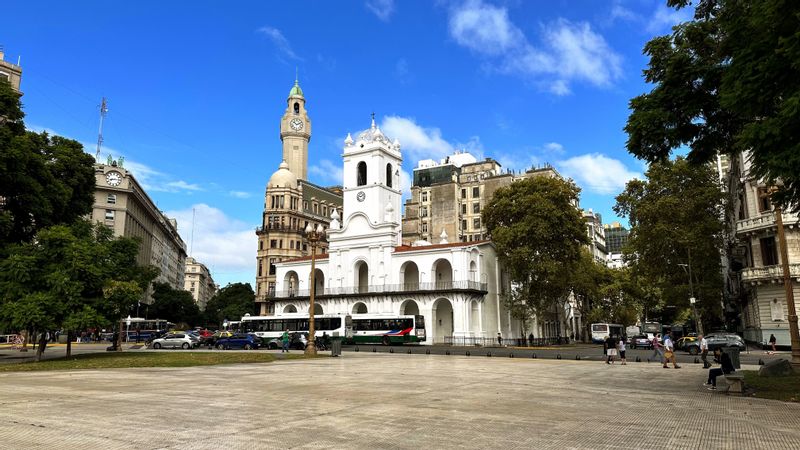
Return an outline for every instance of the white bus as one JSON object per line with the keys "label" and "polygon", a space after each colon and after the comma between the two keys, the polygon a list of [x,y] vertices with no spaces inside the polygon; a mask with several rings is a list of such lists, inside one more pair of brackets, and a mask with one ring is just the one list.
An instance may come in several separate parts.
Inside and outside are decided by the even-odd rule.
{"label": "white bus", "polygon": [[[288,313],[278,316],[244,316],[241,320],[241,331],[254,334],[267,342],[272,339],[280,338],[286,329],[291,333],[303,332],[307,333],[309,329],[309,315],[305,313]],[[352,337],[352,329],[351,316],[343,314],[324,314],[315,316],[315,339],[326,334],[331,337],[343,337],[347,340]]]}
{"label": "white bus", "polygon": [[610,336],[622,337],[623,333],[624,327],[618,324],[600,323],[591,324],[591,334],[592,342],[596,344],[601,344]]}
{"label": "white bus", "polygon": [[353,316],[353,343],[380,343],[385,345],[409,343],[418,343],[426,340],[424,316],[420,315],[393,315],[371,314],[358,314]]}

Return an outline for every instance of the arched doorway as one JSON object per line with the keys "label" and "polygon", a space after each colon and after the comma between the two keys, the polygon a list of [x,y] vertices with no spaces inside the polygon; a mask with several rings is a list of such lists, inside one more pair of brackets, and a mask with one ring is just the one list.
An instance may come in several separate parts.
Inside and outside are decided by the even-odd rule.
{"label": "arched doorway", "polygon": [[369,280],[369,269],[367,263],[363,261],[357,261],[354,269],[355,277],[354,284],[357,288],[357,292],[362,293],[368,292]]}
{"label": "arched doorway", "polygon": [[400,273],[400,281],[403,286],[403,290],[415,290],[419,289],[419,273],[418,266],[412,261],[408,261],[401,266]]}
{"label": "arched doorway", "polygon": [[324,295],[324,282],[325,278],[322,270],[317,268],[314,275],[314,281],[313,285],[315,290],[315,295]]}
{"label": "arched doorway", "polygon": [[478,280],[477,265],[475,261],[471,261],[469,267],[469,280],[475,282],[479,281]]}
{"label": "arched doorway", "polygon": [[284,280],[284,290],[289,294],[287,295],[291,297],[296,296],[299,289],[299,277],[295,271],[290,271],[285,274]]}
{"label": "arched doorway", "polygon": [[432,273],[433,277],[433,281],[436,285],[436,289],[444,289],[452,287],[452,267],[449,261],[444,259],[439,259],[434,263]]}
{"label": "arched doorway", "polygon": [[314,312],[315,316],[324,314],[323,308],[320,304],[315,302],[314,307]]}
{"label": "arched doorway", "polygon": [[406,300],[401,304],[399,312],[400,315],[419,315],[419,307],[416,301],[408,299],[410,300]]}
{"label": "arched doorway", "polygon": [[289,304],[291,305],[286,305],[283,310],[284,313],[295,313],[297,312],[297,308],[293,305]]}
{"label": "arched doorway", "polygon": [[353,306],[352,310],[352,314],[366,314],[368,311],[366,304],[362,302],[358,302]]}
{"label": "arched doorway", "polygon": [[449,337],[453,335],[454,328],[453,325],[453,310],[452,303],[447,298],[440,298],[434,302],[432,310],[433,322],[432,328],[433,332],[433,343],[445,343],[445,337]]}

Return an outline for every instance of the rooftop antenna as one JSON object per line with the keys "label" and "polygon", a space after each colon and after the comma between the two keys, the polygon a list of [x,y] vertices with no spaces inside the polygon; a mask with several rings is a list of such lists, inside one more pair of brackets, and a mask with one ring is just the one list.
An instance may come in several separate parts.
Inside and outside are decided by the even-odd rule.
{"label": "rooftop antenna", "polygon": [[104,119],[108,111],[107,105],[107,101],[105,97],[103,97],[100,106],[99,104],[100,114],[100,121],[96,152],[96,160],[99,161],[101,148],[103,142],[103,138],[102,134]]}

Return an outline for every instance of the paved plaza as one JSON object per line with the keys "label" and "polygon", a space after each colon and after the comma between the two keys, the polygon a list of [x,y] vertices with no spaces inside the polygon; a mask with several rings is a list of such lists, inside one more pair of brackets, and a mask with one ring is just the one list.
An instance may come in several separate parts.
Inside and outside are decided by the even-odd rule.
{"label": "paved plaza", "polygon": [[767,449],[800,448],[800,405],[760,399],[735,397],[709,391],[701,386],[706,372],[696,364],[676,370],[645,363],[609,366],[600,362],[487,357],[346,353],[344,357],[257,364],[186,368],[159,368],[16,373],[0,373],[0,449],[76,448],[97,449],[201,449],[314,448],[383,449],[495,448],[694,448]]}

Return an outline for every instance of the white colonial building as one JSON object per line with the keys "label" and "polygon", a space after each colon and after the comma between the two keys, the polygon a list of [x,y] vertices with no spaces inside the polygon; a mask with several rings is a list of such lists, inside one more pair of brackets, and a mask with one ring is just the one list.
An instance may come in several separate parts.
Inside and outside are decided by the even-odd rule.
{"label": "white colonial building", "polygon": [[494,245],[488,241],[449,243],[447,234],[442,230],[438,245],[420,241],[412,245],[402,245],[400,208],[401,204],[400,169],[402,160],[399,141],[390,141],[372,121],[371,127],[353,139],[348,134],[343,153],[343,217],[333,208],[327,236],[328,253],[316,255],[315,274],[311,275],[311,256],[276,263],[275,314],[308,311],[310,283],[313,278],[315,297],[315,313],[384,314],[420,314],[425,317],[427,344],[462,338],[495,339],[499,332],[506,339],[524,336],[525,331],[504,306],[500,296],[508,289]]}

